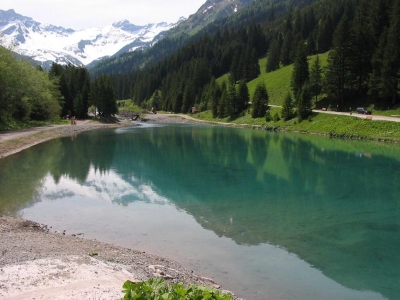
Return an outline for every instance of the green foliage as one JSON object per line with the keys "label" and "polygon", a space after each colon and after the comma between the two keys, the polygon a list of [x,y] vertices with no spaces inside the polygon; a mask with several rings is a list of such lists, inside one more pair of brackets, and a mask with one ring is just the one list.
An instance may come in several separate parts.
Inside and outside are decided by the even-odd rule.
{"label": "green foliage", "polygon": [[318,101],[318,97],[321,93],[322,91],[323,77],[322,78],[323,72],[320,60],[318,54],[311,67],[310,74],[310,78],[309,82],[310,90],[312,97],[315,97],[315,103],[319,102]]}
{"label": "green foliage", "polygon": [[112,86],[108,76],[103,74],[96,78],[91,87],[90,101],[97,109],[100,116],[105,117],[110,117],[118,112],[117,103],[115,97],[113,86]]}
{"label": "green foliage", "polygon": [[7,123],[15,121],[18,122],[27,122],[31,120],[42,121],[49,121],[58,119],[60,108],[58,101],[60,97],[57,87],[56,82],[50,79],[47,73],[36,68],[26,61],[15,59],[10,51],[0,46],[0,127],[7,127]]}
{"label": "green foliage", "polygon": [[304,84],[302,88],[300,93],[296,100],[296,109],[297,117],[300,122],[310,115],[312,111],[311,104],[311,95],[307,84]]}
{"label": "green foliage", "polygon": [[142,108],[137,105],[130,99],[125,99],[127,100],[119,100],[117,101],[117,105],[119,109],[119,111],[138,112],[142,110]]}
{"label": "green foliage", "polygon": [[62,107],[62,116],[75,116],[78,118],[86,118],[89,105],[90,81],[90,77],[86,68],[82,67],[77,67],[69,64],[65,66],[53,63],[48,75],[54,80],[58,82],[61,97],[59,101]]}
{"label": "green foliage", "polygon": [[167,285],[164,279],[158,278],[152,278],[146,281],[135,283],[130,281],[126,281],[123,286],[124,300],[177,300],[181,299],[194,300],[206,299],[213,300],[227,300],[231,299],[231,295],[222,293],[222,292],[212,288],[203,286],[193,285],[193,284],[186,287],[181,283],[170,285],[172,286]]}
{"label": "green foliage", "polygon": [[293,104],[294,102],[292,98],[290,93],[287,93],[285,100],[282,106],[281,117],[286,121],[292,118],[293,114]]}
{"label": "green foliage", "polygon": [[[293,72],[293,65],[288,65],[290,66],[283,67],[275,71],[267,73],[264,67],[261,70],[261,75],[256,79],[249,82],[248,86],[250,97],[254,96],[255,88],[259,82],[264,82],[268,84],[269,103],[276,105],[283,105],[285,98],[287,94],[291,89],[291,79]],[[318,56],[322,67],[326,66],[327,63],[328,53],[320,54]],[[317,55],[308,57],[309,63],[313,64],[317,57]],[[267,58],[259,60],[260,66],[265,65]]]}
{"label": "green foliage", "polygon": [[[247,82],[251,99],[259,82],[267,83],[271,103],[282,105],[286,94],[292,87],[297,99],[304,83],[308,80],[307,55],[318,53],[323,68],[323,53],[329,53],[329,66],[325,72],[315,64],[310,84],[310,91],[316,102],[320,96],[326,103],[341,107],[348,107],[362,101],[384,105],[388,103],[392,105],[400,100],[399,25],[400,6],[398,1],[351,0],[325,1],[308,0],[300,1],[281,1],[261,0],[253,1],[228,18],[220,19],[201,30],[195,25],[196,34],[192,38],[187,35],[162,40],[150,49],[122,55],[105,63],[100,63],[99,68],[113,75],[111,80],[119,99],[132,98],[137,105],[148,104],[156,91],[162,91],[161,104],[163,111],[186,112],[191,106],[213,107],[214,114],[225,115],[232,115],[229,101],[221,100],[222,92],[210,102],[210,95],[203,97],[212,78],[217,78],[217,84],[226,81],[229,72],[236,83],[242,79]],[[323,72],[326,78],[323,94],[321,97],[321,76]],[[198,21],[200,15],[196,15],[190,22]],[[225,105],[223,113],[221,101]],[[301,56],[299,50],[301,44]]]}
{"label": "green foliage", "polygon": [[259,83],[256,88],[252,101],[252,117],[255,118],[264,117],[266,114],[269,98],[266,86],[262,83]]}
{"label": "green foliage", "polygon": [[273,39],[271,43],[271,45],[269,49],[266,67],[266,72],[271,72],[276,70],[279,69],[280,64],[279,51],[279,46],[277,41],[275,40],[277,39]]}
{"label": "green foliage", "polygon": [[295,97],[296,99],[298,95],[301,91],[304,85],[309,79],[309,67],[307,57],[307,52],[306,45],[302,41],[298,46],[296,53],[295,60],[293,67],[293,71],[291,81],[291,86]]}
{"label": "green foliage", "polygon": [[239,83],[238,88],[238,112],[242,112],[247,106],[250,101],[250,96],[248,88],[246,83],[243,80]]}

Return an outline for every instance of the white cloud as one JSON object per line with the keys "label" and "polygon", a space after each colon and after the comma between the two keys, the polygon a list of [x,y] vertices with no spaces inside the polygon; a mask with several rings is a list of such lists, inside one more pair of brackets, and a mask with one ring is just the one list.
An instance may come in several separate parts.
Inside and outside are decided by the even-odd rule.
{"label": "white cloud", "polygon": [[177,0],[173,1],[157,0],[116,0],[112,1],[108,0],[2,0],[0,3],[0,9],[4,10],[13,9],[20,14],[32,18],[36,21],[77,30],[93,26],[102,26],[125,19],[136,25],[144,25],[150,23],[169,22],[167,23],[175,22],[182,16],[187,17],[191,14],[195,13],[206,0]]}

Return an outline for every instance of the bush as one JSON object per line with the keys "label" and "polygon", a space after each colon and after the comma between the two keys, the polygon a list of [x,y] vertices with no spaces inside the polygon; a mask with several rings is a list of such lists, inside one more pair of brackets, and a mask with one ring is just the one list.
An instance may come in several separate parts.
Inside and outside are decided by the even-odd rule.
{"label": "bush", "polygon": [[226,300],[231,300],[231,295],[222,293],[221,291],[208,287],[195,285],[193,284],[185,288],[182,283],[175,284],[168,286],[164,279],[158,278],[152,278],[146,281],[135,283],[128,280],[123,285],[124,300],[131,300],[135,299],[140,300],[169,300],[188,299],[186,300],[195,299]]}

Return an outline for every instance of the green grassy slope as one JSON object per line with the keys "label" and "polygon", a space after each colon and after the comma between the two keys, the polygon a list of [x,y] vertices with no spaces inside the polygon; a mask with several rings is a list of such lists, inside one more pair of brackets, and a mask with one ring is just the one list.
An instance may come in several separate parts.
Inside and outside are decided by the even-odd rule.
{"label": "green grassy slope", "polygon": [[[277,105],[282,105],[284,99],[288,92],[291,92],[290,82],[291,80],[293,69],[293,65],[285,66],[278,70],[272,72],[266,73],[266,69],[267,57],[259,60],[261,75],[257,78],[249,82],[248,85],[251,97],[253,96],[255,89],[256,85],[260,82],[264,82],[266,85],[270,99],[270,104]],[[327,64],[328,52],[323,54],[319,54],[319,58],[323,67]],[[310,68],[317,56],[315,55],[309,57],[309,62]]]}

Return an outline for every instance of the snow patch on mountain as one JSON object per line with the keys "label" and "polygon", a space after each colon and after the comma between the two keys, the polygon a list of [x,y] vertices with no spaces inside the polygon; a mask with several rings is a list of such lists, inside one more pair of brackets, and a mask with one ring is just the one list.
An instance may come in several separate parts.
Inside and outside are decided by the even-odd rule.
{"label": "snow patch on mountain", "polygon": [[[86,65],[92,62],[115,54],[125,47],[124,52],[132,51],[150,45],[156,41],[155,38],[160,36],[161,32],[168,30],[174,27],[185,19],[181,17],[178,22],[173,24],[162,23],[140,26],[132,24],[128,20],[124,20],[108,25],[101,27],[93,27],[76,31],[72,29],[66,29],[62,27],[36,22],[31,18],[20,15],[13,10],[4,11],[0,9],[0,40],[4,46],[10,46],[12,50],[22,55],[27,56],[43,64],[50,62],[56,62],[62,64],[71,63],[75,65]],[[131,44],[136,46],[126,48],[126,47]]]}

